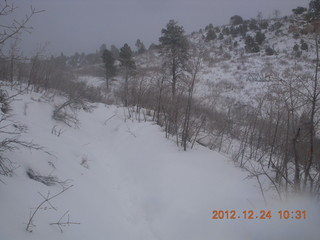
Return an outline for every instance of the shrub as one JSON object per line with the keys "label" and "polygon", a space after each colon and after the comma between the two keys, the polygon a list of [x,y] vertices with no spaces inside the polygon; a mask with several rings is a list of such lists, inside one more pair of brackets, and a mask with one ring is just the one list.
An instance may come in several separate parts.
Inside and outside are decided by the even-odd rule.
{"label": "shrub", "polygon": [[230,20],[230,24],[233,25],[238,25],[243,23],[243,20],[241,16],[235,15],[231,17]]}
{"label": "shrub", "polygon": [[300,50],[308,51],[308,44],[304,42],[302,43],[300,48],[302,49]]}
{"label": "shrub", "polygon": [[265,34],[261,32],[257,32],[255,37],[255,41],[260,45],[264,42],[266,38]]}
{"label": "shrub", "polygon": [[259,47],[251,36],[248,35],[245,40],[245,45],[246,43],[245,49],[247,53],[256,53],[260,51],[260,48]]}
{"label": "shrub", "polygon": [[281,22],[277,22],[272,25],[271,26],[269,29],[270,31],[274,31],[278,30],[282,27],[282,23]]}
{"label": "shrub", "polygon": [[267,29],[269,25],[267,21],[262,21],[259,25],[261,29]]}
{"label": "shrub", "polygon": [[270,56],[275,54],[275,52],[272,48],[268,46],[265,50],[266,55]]}

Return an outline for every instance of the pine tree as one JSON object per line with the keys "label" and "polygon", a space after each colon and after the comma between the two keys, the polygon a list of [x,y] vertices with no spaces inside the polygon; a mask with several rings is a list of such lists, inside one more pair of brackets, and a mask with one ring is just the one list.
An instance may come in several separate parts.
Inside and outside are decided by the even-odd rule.
{"label": "pine tree", "polygon": [[105,70],[106,86],[108,90],[109,88],[109,80],[113,77],[114,77],[116,73],[115,60],[110,51],[106,49],[103,50],[102,59],[104,64]]}
{"label": "pine tree", "polygon": [[308,14],[308,18],[310,22],[313,21],[320,20],[320,0],[312,0],[311,2],[310,0]]}
{"label": "pine tree", "polygon": [[260,51],[260,49],[256,42],[255,42],[254,38],[249,35],[247,37],[246,35],[245,42],[245,48],[247,53],[256,53]]}
{"label": "pine tree", "polygon": [[99,53],[101,57],[102,56],[104,52],[104,50],[108,49],[107,48],[106,44],[102,44],[99,49]]}
{"label": "pine tree", "polygon": [[269,56],[270,56],[275,54],[275,51],[269,46],[267,46],[265,50],[266,55]]}
{"label": "pine tree", "polygon": [[162,35],[159,39],[160,45],[160,51],[163,56],[167,59],[165,65],[170,71],[172,78],[172,95],[174,98],[176,91],[176,86],[180,75],[185,68],[186,62],[188,58],[188,41],[184,33],[184,30],[182,26],[178,26],[176,21],[170,20],[165,29],[161,30]]}
{"label": "pine tree", "polygon": [[144,43],[139,39],[138,38],[135,44],[135,45],[137,48],[137,53],[139,54],[143,54],[146,50]]}
{"label": "pine tree", "polygon": [[238,25],[243,23],[243,20],[241,16],[235,15],[231,17],[230,20],[230,24],[233,25]]}
{"label": "pine tree", "polygon": [[300,49],[301,47],[301,50],[308,51],[308,44],[306,42],[302,42],[301,45]]}
{"label": "pine tree", "polygon": [[307,11],[307,8],[305,8],[300,6],[294,9],[292,9],[292,12],[296,15],[300,15]]}
{"label": "pine tree", "polygon": [[128,99],[129,87],[128,83],[130,75],[132,75],[133,74],[136,67],[135,63],[133,59],[133,54],[131,49],[129,45],[126,43],[120,50],[119,58],[121,66],[121,68],[124,74],[125,80],[124,91],[124,102],[125,106],[128,106]]}
{"label": "pine tree", "polygon": [[211,41],[217,38],[217,36],[213,28],[211,29],[209,29],[206,36],[205,40],[206,42]]}
{"label": "pine tree", "polygon": [[260,45],[264,42],[266,38],[265,34],[259,31],[260,32],[257,32],[255,37],[255,41]]}
{"label": "pine tree", "polygon": [[209,31],[211,28],[213,31],[214,28],[212,24],[210,24],[205,27],[205,31]]}
{"label": "pine tree", "polygon": [[119,58],[121,65],[121,67],[128,70],[128,73],[133,70],[135,69],[135,63],[133,59],[133,53],[129,45],[126,43],[120,50]]}
{"label": "pine tree", "polygon": [[119,58],[119,50],[115,45],[111,45],[110,50],[112,54],[112,55],[114,58],[114,59],[118,60]]}

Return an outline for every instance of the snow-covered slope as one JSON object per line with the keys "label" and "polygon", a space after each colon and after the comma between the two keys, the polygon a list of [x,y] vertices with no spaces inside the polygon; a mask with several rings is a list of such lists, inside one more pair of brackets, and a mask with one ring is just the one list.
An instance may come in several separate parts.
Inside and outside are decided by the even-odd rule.
{"label": "snow-covered slope", "polygon": [[[78,116],[81,124],[79,129],[67,127],[51,118],[54,102],[49,102],[38,94],[18,95],[12,105],[13,119],[28,126],[28,132],[22,138],[44,146],[44,151],[21,149],[7,155],[18,167],[12,177],[0,177],[5,184],[0,183],[0,240],[55,239],[111,239],[115,240],[132,239],[142,240],[215,239],[318,239],[320,209],[309,202],[298,202],[266,209],[255,180],[245,180],[246,174],[234,166],[232,162],[222,155],[199,146],[194,150],[184,152],[179,150],[174,143],[167,140],[159,127],[152,122],[140,122],[126,119],[123,108],[98,104],[92,113],[80,111]],[[74,186],[49,202],[53,205],[46,204],[38,211],[33,220],[32,232],[25,231],[29,216],[43,200],[40,194],[52,196],[62,190],[61,185],[47,186],[29,178],[25,172],[31,168],[36,174],[44,176],[55,176],[69,186]],[[273,218],[269,220],[254,219],[212,220],[212,210],[235,210],[240,215],[242,211],[274,210]],[[275,211],[286,209],[293,210],[307,210],[307,220],[280,220]],[[69,210],[70,222],[81,223],[62,228],[63,234],[56,225],[49,225],[58,221]],[[67,214],[61,221],[68,221]],[[57,96],[55,101],[63,101]]]}
{"label": "snow-covered slope", "polygon": [[[311,71],[313,74],[314,64],[312,61],[315,57],[315,49],[312,37],[302,34],[301,29],[305,28],[300,23],[301,17],[294,15],[275,19],[265,19],[260,21],[268,25],[262,28],[260,22],[254,19],[244,21],[243,24],[235,25],[230,24],[222,26],[212,26],[217,37],[209,41],[204,41],[208,33],[207,27],[191,34],[187,36],[191,43],[196,44],[202,43],[204,50],[203,57],[203,63],[196,82],[194,96],[202,102],[208,105],[223,106],[226,100],[248,105],[255,105],[254,98],[261,95],[267,91],[269,86],[280,77],[287,72],[294,72],[299,76]],[[136,64],[141,67],[162,66],[161,58],[155,49],[135,57]],[[246,37],[250,36],[254,39],[257,33],[263,34],[265,39],[259,44],[254,40],[259,50],[258,52],[251,52],[246,50]],[[265,49],[271,48],[273,53],[269,55]],[[237,30],[246,28],[246,30]],[[251,27],[252,23],[255,27]]]}

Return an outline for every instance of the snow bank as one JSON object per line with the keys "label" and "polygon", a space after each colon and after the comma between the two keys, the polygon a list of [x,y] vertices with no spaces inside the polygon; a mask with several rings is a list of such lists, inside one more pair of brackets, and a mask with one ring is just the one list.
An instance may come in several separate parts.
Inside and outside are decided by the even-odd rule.
{"label": "snow bank", "polygon": [[[319,239],[320,208],[313,203],[304,200],[265,207],[255,180],[245,180],[246,173],[235,167],[232,162],[222,155],[199,146],[195,150],[181,151],[171,142],[167,140],[159,127],[151,122],[138,123],[124,118],[124,109],[113,106],[98,105],[93,113],[79,112],[80,129],[73,129],[51,119],[53,104],[45,101],[38,94],[18,96],[13,105],[14,120],[25,124],[29,130],[23,138],[43,146],[50,154],[40,151],[32,151],[21,149],[9,155],[10,159],[18,166],[13,177],[1,177],[5,184],[0,183],[0,240],[21,239],[79,239],[135,239],[139,240],[208,239]],[[257,219],[211,219],[213,210],[235,210],[239,214],[245,210],[270,210],[274,212],[285,209],[294,210],[307,210],[307,220],[280,220],[276,214],[270,219],[265,220]],[[39,194],[52,196],[63,189],[59,184],[50,187],[29,178],[26,173],[28,168],[44,176],[54,176],[68,185],[75,185],[64,193],[51,201],[56,211],[48,204],[36,214],[33,223],[32,232],[25,231],[29,216],[43,199]],[[57,221],[69,210],[70,221],[81,223],[62,228],[63,234],[57,226],[49,224]],[[54,127],[62,132],[59,137],[52,131]]]}

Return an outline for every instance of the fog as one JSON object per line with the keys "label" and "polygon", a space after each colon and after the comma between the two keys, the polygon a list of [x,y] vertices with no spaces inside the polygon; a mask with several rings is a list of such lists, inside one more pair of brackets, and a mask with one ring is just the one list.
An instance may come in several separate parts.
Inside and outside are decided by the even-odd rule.
{"label": "fog", "polygon": [[214,25],[227,24],[231,16],[237,14],[246,19],[256,17],[258,12],[262,12],[264,18],[272,17],[276,9],[280,11],[281,16],[291,14],[291,10],[298,6],[308,7],[309,0],[196,0],[100,0],[19,0],[14,2],[19,8],[16,12],[16,19],[22,19],[30,10],[30,5],[43,12],[34,16],[29,24],[33,29],[31,34],[25,33],[21,45],[23,53],[30,56],[37,48],[45,45],[48,53],[56,55],[62,52],[67,55],[77,52],[83,53],[95,52],[103,42],[109,47],[113,44],[119,47],[128,42],[132,47],[138,38],[142,40],[147,47],[152,43],[157,43],[162,29],[170,19],[175,19],[183,26],[187,34],[203,28],[210,23]]}

